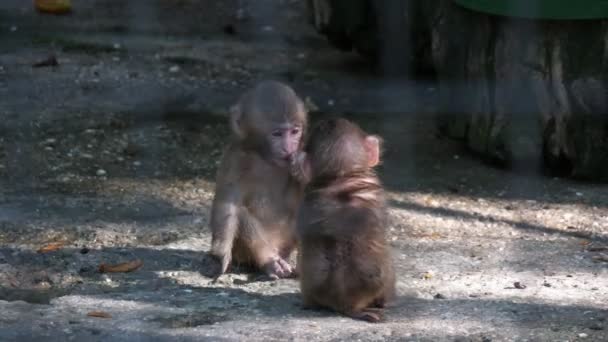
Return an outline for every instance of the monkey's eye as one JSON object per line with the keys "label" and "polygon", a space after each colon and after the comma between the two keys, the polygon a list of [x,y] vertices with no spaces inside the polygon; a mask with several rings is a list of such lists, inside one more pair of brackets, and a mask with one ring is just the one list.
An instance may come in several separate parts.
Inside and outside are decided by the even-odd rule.
{"label": "monkey's eye", "polygon": [[297,135],[296,134],[300,133],[300,129],[298,128],[294,128],[291,130],[291,134],[293,135]]}
{"label": "monkey's eye", "polygon": [[282,131],[273,131],[272,134],[272,136],[277,137],[281,137],[282,135]]}

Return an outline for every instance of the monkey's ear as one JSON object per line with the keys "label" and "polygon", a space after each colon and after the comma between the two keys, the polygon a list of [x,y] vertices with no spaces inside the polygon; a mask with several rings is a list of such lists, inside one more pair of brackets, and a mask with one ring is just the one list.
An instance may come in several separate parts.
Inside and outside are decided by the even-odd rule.
{"label": "monkey's ear", "polygon": [[380,148],[381,140],[378,136],[370,135],[365,138],[365,148],[367,153],[368,159],[368,167],[374,167],[379,164],[380,160]]}
{"label": "monkey's ear", "polygon": [[230,125],[232,130],[236,136],[240,139],[244,138],[244,133],[241,126],[242,112],[240,103],[238,103],[230,107]]}

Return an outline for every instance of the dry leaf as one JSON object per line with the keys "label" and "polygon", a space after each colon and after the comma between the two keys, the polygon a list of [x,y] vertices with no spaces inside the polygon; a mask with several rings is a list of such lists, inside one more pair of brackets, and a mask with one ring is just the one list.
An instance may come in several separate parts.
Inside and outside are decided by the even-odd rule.
{"label": "dry leaf", "polygon": [[117,273],[122,272],[124,273],[133,271],[141,267],[144,263],[138,259],[133,261],[112,265],[101,264],[99,267],[99,272],[104,273]]}
{"label": "dry leaf", "polygon": [[436,232],[434,232],[430,234],[429,238],[433,240],[437,240],[442,238],[441,234]]}
{"label": "dry leaf", "polygon": [[579,242],[580,245],[585,246],[589,245],[591,242],[588,240],[583,240]]}
{"label": "dry leaf", "polygon": [[429,272],[427,272],[423,274],[423,279],[427,280],[432,278],[433,276],[433,274]]}
{"label": "dry leaf", "polygon": [[46,253],[55,251],[60,249],[63,248],[64,244],[63,242],[52,242],[42,247],[37,250],[38,253]]}
{"label": "dry leaf", "polygon": [[109,313],[101,311],[92,311],[87,313],[87,316],[101,318],[112,318],[112,317]]}
{"label": "dry leaf", "polygon": [[71,0],[35,0],[35,6],[38,11],[56,14],[68,13],[71,9]]}

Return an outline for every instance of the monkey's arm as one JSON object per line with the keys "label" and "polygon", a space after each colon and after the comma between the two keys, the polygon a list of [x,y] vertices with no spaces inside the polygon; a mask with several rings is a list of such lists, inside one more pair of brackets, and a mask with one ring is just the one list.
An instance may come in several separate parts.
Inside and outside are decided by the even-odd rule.
{"label": "monkey's arm", "polygon": [[228,150],[219,168],[215,191],[215,195],[211,209],[211,254],[220,260],[220,270],[218,276],[225,273],[232,260],[232,248],[239,226],[239,219],[238,212],[241,200],[238,181],[234,170],[239,168],[234,157],[234,152]]}
{"label": "monkey's arm", "polygon": [[233,183],[225,183],[221,180],[217,186],[215,195],[212,206],[210,224],[212,235],[212,241],[211,254],[220,260],[221,267],[219,275],[225,273],[232,259],[232,248],[239,226],[238,212],[239,204],[239,194],[238,187]]}

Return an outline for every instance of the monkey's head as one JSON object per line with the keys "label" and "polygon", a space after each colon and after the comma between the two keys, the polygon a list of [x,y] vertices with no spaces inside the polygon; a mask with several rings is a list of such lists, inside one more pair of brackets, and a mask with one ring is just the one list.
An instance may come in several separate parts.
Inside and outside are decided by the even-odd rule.
{"label": "monkey's head", "polygon": [[281,167],[286,167],[296,152],[300,151],[307,126],[307,114],[304,104],[296,94],[293,89],[286,85],[276,81],[264,81],[243,95],[239,102],[231,108],[231,125],[233,133],[245,148],[258,153],[265,159]]}
{"label": "monkey's head", "polygon": [[345,119],[338,118],[320,121],[312,130],[307,145],[303,154],[302,168],[306,178],[312,181],[322,178],[334,178],[368,171],[380,163],[380,150],[382,141],[380,137],[367,134],[357,125]]}

